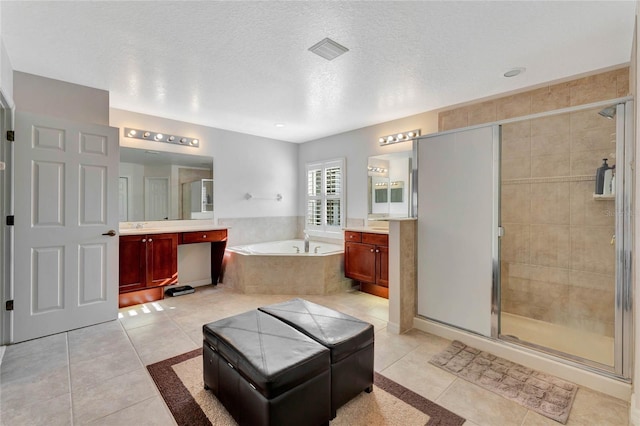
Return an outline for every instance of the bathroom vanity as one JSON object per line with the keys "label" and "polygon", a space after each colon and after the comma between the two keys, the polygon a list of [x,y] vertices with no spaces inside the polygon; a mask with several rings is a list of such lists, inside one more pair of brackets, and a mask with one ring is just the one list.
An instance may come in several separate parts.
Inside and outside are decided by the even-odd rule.
{"label": "bathroom vanity", "polygon": [[345,265],[345,276],[359,282],[362,291],[382,297],[388,298],[389,268],[388,232],[364,232],[353,230],[345,230],[345,249],[344,253]]}
{"label": "bathroom vanity", "polygon": [[141,228],[121,229],[120,236],[119,308],[163,299],[166,286],[178,284],[178,244],[211,243],[211,281],[215,286],[219,279],[227,238],[227,229],[204,225],[201,226],[173,226],[154,228]]}

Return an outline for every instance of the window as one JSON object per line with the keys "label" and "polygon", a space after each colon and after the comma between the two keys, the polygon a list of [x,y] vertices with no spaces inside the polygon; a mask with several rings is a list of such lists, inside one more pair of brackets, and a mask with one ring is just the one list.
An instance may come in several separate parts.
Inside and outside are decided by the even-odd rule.
{"label": "window", "polygon": [[323,162],[307,163],[307,208],[305,229],[309,234],[319,236],[341,236],[344,219],[345,204],[344,199],[344,159]]}

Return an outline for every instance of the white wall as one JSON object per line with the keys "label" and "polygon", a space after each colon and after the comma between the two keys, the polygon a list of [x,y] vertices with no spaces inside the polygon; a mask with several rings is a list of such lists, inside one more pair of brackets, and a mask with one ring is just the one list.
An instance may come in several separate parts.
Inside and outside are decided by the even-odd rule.
{"label": "white wall", "polygon": [[[426,112],[420,114],[359,129],[301,144],[298,164],[300,175],[304,176],[306,163],[314,161],[325,160],[344,157],[346,162],[347,225],[351,221],[365,220],[367,216],[368,205],[367,196],[368,189],[367,182],[367,160],[369,156],[378,155],[408,150],[412,149],[410,143],[402,143],[385,146],[380,146],[378,142],[379,137],[403,131],[420,129],[423,135],[437,132],[437,112]],[[300,185],[298,192],[299,196],[298,213],[301,217],[305,215],[306,186]]]}
{"label": "white wall", "polygon": [[16,71],[13,73],[14,97],[17,110],[56,117],[83,123],[91,123],[103,125],[109,125],[109,91],[79,85]]}
{"label": "white wall", "polygon": [[[214,201],[216,218],[279,217],[298,215],[298,176],[297,162],[299,145],[292,143],[224,130],[117,109],[110,109],[110,125],[121,128],[120,145],[128,147],[159,150],[198,155],[212,156],[214,164]],[[125,126],[160,132],[167,134],[174,133],[182,136],[197,137],[200,141],[200,148],[195,148],[141,140],[124,137],[123,130]],[[244,198],[246,193],[250,193],[257,197],[273,197],[273,200],[254,200],[248,201]],[[278,193],[283,195],[282,201],[275,201]]]}

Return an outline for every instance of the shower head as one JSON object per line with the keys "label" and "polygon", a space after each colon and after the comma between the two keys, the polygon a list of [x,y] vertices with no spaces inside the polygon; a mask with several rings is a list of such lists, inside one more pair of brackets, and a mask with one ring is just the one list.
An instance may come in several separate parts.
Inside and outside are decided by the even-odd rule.
{"label": "shower head", "polygon": [[603,110],[602,110],[598,112],[598,114],[608,119],[612,119],[615,117],[616,113],[616,107],[615,105],[604,108]]}

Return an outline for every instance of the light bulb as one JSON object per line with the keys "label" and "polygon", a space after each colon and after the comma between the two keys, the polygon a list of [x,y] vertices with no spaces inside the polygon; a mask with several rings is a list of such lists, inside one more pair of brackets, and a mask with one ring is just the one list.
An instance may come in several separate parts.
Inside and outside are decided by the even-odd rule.
{"label": "light bulb", "polygon": [[132,129],[128,132],[128,136],[131,137],[135,136],[137,133],[137,131]]}
{"label": "light bulb", "polygon": [[144,137],[146,138],[150,136],[150,132],[146,132],[143,134],[143,138]]}
{"label": "light bulb", "polygon": [[155,137],[155,140],[159,140],[158,141],[163,139],[164,135],[159,133],[159,135],[158,133]]}
{"label": "light bulb", "polygon": [[169,136],[168,141],[174,141],[175,139],[175,137],[173,136]]}

